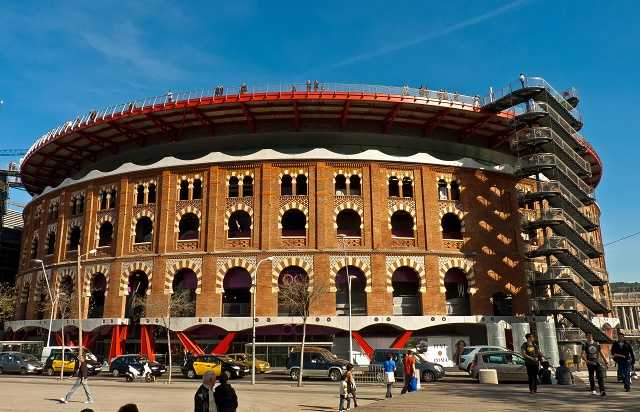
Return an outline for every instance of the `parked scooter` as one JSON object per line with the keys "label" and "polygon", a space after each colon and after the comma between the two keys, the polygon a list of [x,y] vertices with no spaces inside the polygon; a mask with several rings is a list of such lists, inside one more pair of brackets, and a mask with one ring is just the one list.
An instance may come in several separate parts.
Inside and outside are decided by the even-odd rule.
{"label": "parked scooter", "polygon": [[135,367],[131,365],[128,366],[128,370],[125,374],[125,378],[127,382],[132,382],[138,379],[143,379],[147,382],[155,382],[155,377],[152,373],[152,371],[147,363],[145,362],[142,367],[142,371]]}

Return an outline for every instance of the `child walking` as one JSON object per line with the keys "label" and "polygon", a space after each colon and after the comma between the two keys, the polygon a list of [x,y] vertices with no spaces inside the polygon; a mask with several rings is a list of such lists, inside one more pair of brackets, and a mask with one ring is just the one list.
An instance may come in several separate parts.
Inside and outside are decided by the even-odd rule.
{"label": "child walking", "polygon": [[[339,389],[339,412],[344,412],[350,409],[351,400],[348,394],[348,388],[346,378],[346,374],[343,374],[341,377]],[[346,402],[346,410],[345,407],[345,400]]]}

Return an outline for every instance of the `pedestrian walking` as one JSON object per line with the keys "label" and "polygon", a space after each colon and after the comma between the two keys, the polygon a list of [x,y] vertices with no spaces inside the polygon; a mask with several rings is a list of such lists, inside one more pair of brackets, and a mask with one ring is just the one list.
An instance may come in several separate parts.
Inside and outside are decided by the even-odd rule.
{"label": "pedestrian walking", "polygon": [[220,377],[220,384],[216,388],[214,392],[215,403],[217,408],[217,412],[236,412],[238,405],[238,401],[237,396],[234,389],[228,382],[228,378],[226,374],[222,374]]}
{"label": "pedestrian walking", "polygon": [[313,84],[313,88],[314,92],[317,92],[319,87],[319,83],[318,80],[314,80]]}
{"label": "pedestrian walking", "polygon": [[306,91],[309,92],[311,91],[311,82],[312,81],[308,80],[306,82]]}
{"label": "pedestrian walking", "polygon": [[357,388],[355,380],[352,371],[354,365],[348,364],[346,368],[347,370],[346,374],[347,389],[348,395],[353,401],[354,407],[358,407],[356,394]]}
{"label": "pedestrian walking", "polygon": [[617,364],[618,375],[622,377],[625,391],[629,392],[631,385],[631,372],[633,371],[635,362],[635,357],[633,349],[629,342],[624,339],[624,333],[620,330],[617,331],[618,338],[616,342],[614,342],[611,348],[611,352],[614,360]]}
{"label": "pedestrian walking", "polygon": [[387,358],[388,359],[384,361],[383,365],[385,376],[385,380],[387,389],[386,393],[385,398],[392,398],[392,391],[393,383],[395,382],[395,378],[396,364],[393,358],[392,354],[388,354]]}
{"label": "pedestrian walking", "polygon": [[408,350],[403,361],[403,365],[404,377],[403,387],[400,394],[405,394],[409,389],[411,381],[414,376],[415,368],[415,358],[411,350]]}
{"label": "pedestrian walking", "polygon": [[527,372],[529,390],[530,394],[537,394],[537,383],[539,367],[539,362],[541,357],[541,353],[537,344],[535,343],[533,335],[530,333],[525,334],[526,341],[521,346],[521,352],[525,359],[525,364]]}
{"label": "pedestrian walking", "polygon": [[594,375],[596,375],[600,392],[600,396],[606,396],[604,378],[605,366],[607,363],[599,344],[593,340],[593,336],[591,332],[586,332],[586,341],[582,345],[582,358],[586,361],[589,377],[590,388],[592,395],[597,395],[595,388]]}
{"label": "pedestrian walking", "polygon": [[87,384],[88,371],[86,361],[83,355],[79,355],[75,363],[76,365],[76,372],[78,377],[76,381],[72,387],[66,395],[62,398],[60,400],[61,403],[68,403],[71,398],[76,390],[81,386],[82,386],[85,393],[87,399],[84,403],[93,403],[93,397],[91,393]]}
{"label": "pedestrian walking", "polygon": [[201,385],[196,392],[194,399],[194,412],[217,412],[217,409],[214,394],[214,389],[216,378],[215,372],[207,371],[203,376]]}
{"label": "pedestrian walking", "polygon": [[563,358],[559,362],[559,367],[555,371],[555,378],[558,385],[574,385],[574,378],[569,368],[566,367],[566,362]]}
{"label": "pedestrian walking", "polygon": [[525,87],[526,79],[525,75],[522,73],[520,73],[519,78],[521,85],[523,89]]}
{"label": "pedestrian walking", "polygon": [[[339,412],[344,412],[350,409],[350,399],[348,395],[348,385],[346,379],[346,374],[341,375],[339,390]],[[345,407],[345,402],[346,404],[346,410]]]}

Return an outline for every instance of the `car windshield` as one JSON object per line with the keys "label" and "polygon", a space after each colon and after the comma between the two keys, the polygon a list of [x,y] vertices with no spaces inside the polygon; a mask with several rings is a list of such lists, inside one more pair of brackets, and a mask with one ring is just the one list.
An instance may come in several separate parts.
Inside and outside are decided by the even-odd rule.
{"label": "car windshield", "polygon": [[465,347],[463,350],[462,354],[460,355],[466,355],[473,351],[476,348],[472,347]]}
{"label": "car windshield", "polygon": [[231,358],[227,356],[218,356],[217,358],[223,361],[228,362],[233,362],[235,361]]}

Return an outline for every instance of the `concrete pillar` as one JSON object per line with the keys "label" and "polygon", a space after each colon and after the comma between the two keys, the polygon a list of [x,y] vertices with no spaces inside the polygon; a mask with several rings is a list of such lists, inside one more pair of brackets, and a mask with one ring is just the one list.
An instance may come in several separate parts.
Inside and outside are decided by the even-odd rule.
{"label": "concrete pillar", "polygon": [[522,322],[520,323],[511,323],[512,333],[512,338],[514,349],[514,351],[519,352],[521,346],[525,341],[525,335],[530,332],[530,327],[529,323]]}
{"label": "concrete pillar", "polygon": [[553,317],[547,317],[547,319],[542,321],[536,321],[537,337],[540,349],[540,350],[551,365],[555,367],[559,366],[559,352],[555,325]]}
{"label": "concrete pillar", "polygon": [[497,322],[487,322],[486,326],[487,332],[487,341],[488,345],[495,346],[506,347],[506,342],[505,329],[506,325],[504,321]]}

